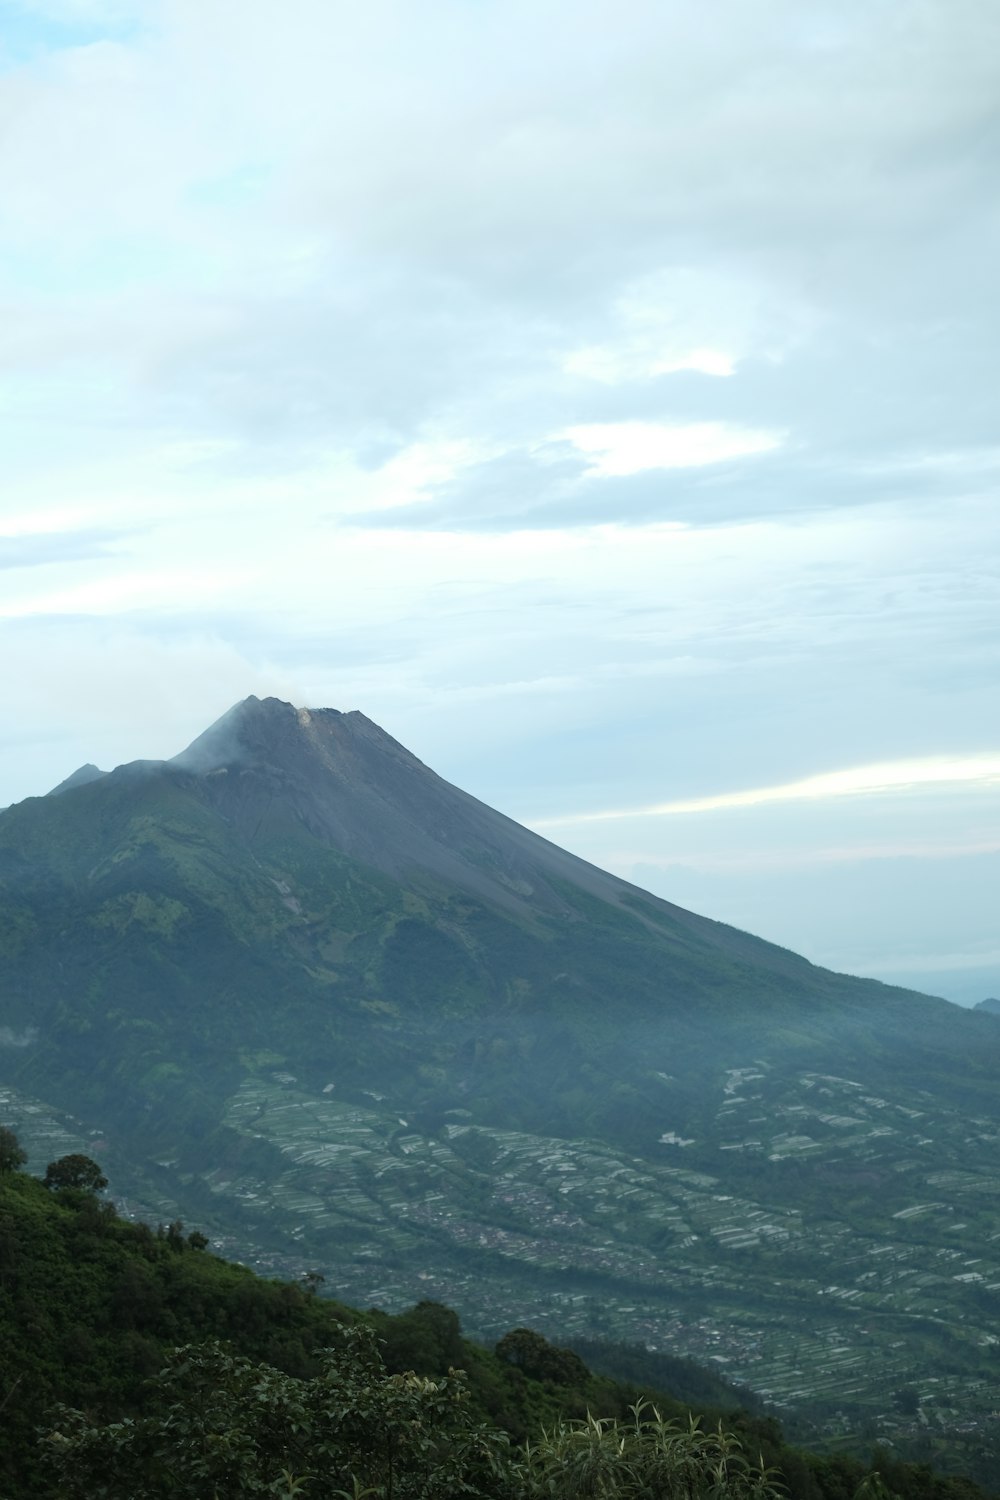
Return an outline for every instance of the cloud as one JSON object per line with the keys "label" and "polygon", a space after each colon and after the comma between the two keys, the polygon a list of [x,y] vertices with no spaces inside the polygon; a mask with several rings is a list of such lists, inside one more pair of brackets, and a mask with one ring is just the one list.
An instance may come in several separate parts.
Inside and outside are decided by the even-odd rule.
{"label": "cloud", "polygon": [[734,358],[723,350],[702,346],[696,346],[672,354],[654,353],[641,345],[620,349],[592,346],[571,352],[564,361],[563,368],[569,374],[580,375],[609,384],[616,384],[631,378],[649,378],[689,370],[719,378],[732,376],[735,366]]}
{"label": "cloud", "polygon": [[116,549],[129,534],[93,530],[89,531],[62,531],[34,534],[0,535],[0,570],[36,567],[58,562],[90,560],[108,555]]}
{"label": "cloud", "polygon": [[108,767],[134,759],[163,758],[176,753],[232,705],[250,693],[297,699],[302,687],[293,674],[268,660],[266,647],[248,655],[220,635],[193,627],[189,617],[178,630],[158,636],[134,622],[96,620],[84,617],[13,621],[4,626],[6,643],[4,713],[0,721],[0,805],[43,793],[88,760]]}
{"label": "cloud", "polygon": [[966,756],[938,757],[871,765],[830,772],[777,786],[770,786],[624,809],[594,811],[533,821],[534,828],[551,828],[565,825],[714,812],[718,810],[802,801],[825,801],[833,798],[878,795],[924,787],[959,786],[971,783],[986,787],[1000,786],[1000,751]]}
{"label": "cloud", "polygon": [[369,504],[364,510],[350,509],[345,516],[353,525],[387,528],[502,532],[525,529],[565,529],[610,523],[639,526],[659,522],[708,526],[803,517],[803,495],[809,495],[809,515],[899,505],[919,508],[980,494],[987,497],[1000,474],[987,448],[958,454],[884,452],[880,460],[845,454],[836,462],[799,449],[792,452],[779,448],[697,466],[641,469],[625,474],[607,474],[596,465],[588,467],[583,452],[566,441],[515,449],[470,464],[422,492],[420,507]]}
{"label": "cloud", "polygon": [[[81,264],[108,289],[86,359],[116,359],[188,428],[235,433],[255,451],[320,442],[421,441],[424,422],[503,447],[530,447],[558,428],[643,418],[611,410],[613,390],[661,380],[665,371],[754,368],[738,396],[700,393],[697,420],[824,434],[842,444],[845,430],[891,431],[920,402],[935,406],[926,432],[988,418],[985,405],[964,399],[992,366],[990,164],[982,128],[995,94],[988,6],[929,6],[919,29],[855,6],[808,23],[793,4],[725,5],[726,26],[710,24],[696,8],[594,5],[567,26],[559,4],[461,11],[438,0],[414,23],[399,4],[381,3],[356,14],[304,0],[293,28],[265,9],[167,1],[129,43],[60,50],[9,85],[10,142],[0,170],[8,242],[26,250],[8,269],[16,293],[45,269],[65,289]],[[63,293],[55,313],[71,328],[82,305]],[[236,200],[210,185],[240,182]],[[702,387],[735,383],[703,376]]]}
{"label": "cloud", "polygon": [[598,476],[625,476],[651,469],[695,468],[722,463],[738,458],[772,451],[781,445],[781,438],[776,434],[735,429],[720,423],[703,423],[680,425],[666,423],[627,422],[570,427],[563,435],[578,449],[589,456],[590,471]]}
{"label": "cloud", "polygon": [[179,597],[184,597],[190,607],[199,601],[216,603],[220,595],[251,580],[237,569],[213,566],[188,566],[176,569],[130,570],[89,579],[60,588],[53,592],[31,593],[0,603],[0,619],[11,620],[36,616],[114,615],[125,612],[168,607]]}
{"label": "cloud", "polygon": [[606,312],[598,341],[569,351],[561,364],[564,372],[612,386],[643,381],[688,370],[718,378],[730,377],[739,363],[752,354],[779,359],[805,330],[795,325],[808,321],[808,309],[780,298],[759,281],[741,279],[734,267],[677,266],[641,275],[623,288]]}

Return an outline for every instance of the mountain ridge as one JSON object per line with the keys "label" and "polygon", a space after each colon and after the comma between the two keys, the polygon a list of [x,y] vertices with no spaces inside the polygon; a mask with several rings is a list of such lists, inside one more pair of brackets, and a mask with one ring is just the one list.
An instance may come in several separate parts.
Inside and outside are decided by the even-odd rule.
{"label": "mountain ridge", "polygon": [[[555,878],[574,880],[600,899],[626,904],[639,921],[649,921],[634,905],[638,900],[741,953],[752,951],[759,959],[766,950],[774,965],[815,966],[791,950],[671,903],[576,856],[441,778],[378,725],[358,710],[305,709],[275,698],[261,700],[252,695],[231,708],[176,756],[160,761],[139,759],[104,773],[87,764],[48,794],[61,794],[105,777],[122,779],[175,769],[203,778],[255,774],[265,782],[255,800],[233,794],[230,786],[213,788],[215,805],[230,818],[266,815],[267,797],[281,796],[292,802],[309,831],[387,874],[398,875],[415,863],[446,879],[458,879],[477,894],[525,912],[527,900],[545,900],[565,915],[568,909],[552,892],[529,887],[521,861],[534,861]],[[338,791],[333,806],[315,807],[300,795],[320,773],[333,778]],[[415,825],[406,803],[412,796],[413,804],[440,821],[434,835]],[[496,861],[492,870],[483,868],[483,850]],[[509,842],[505,858],[496,854],[501,838]],[[372,823],[368,831],[359,828],[359,812]],[[386,799],[381,789],[395,782],[393,798]],[[397,776],[386,775],[386,766],[397,768]],[[465,839],[465,848],[455,848],[458,836]],[[345,817],[345,793],[352,803]],[[478,862],[468,856],[475,845]]]}

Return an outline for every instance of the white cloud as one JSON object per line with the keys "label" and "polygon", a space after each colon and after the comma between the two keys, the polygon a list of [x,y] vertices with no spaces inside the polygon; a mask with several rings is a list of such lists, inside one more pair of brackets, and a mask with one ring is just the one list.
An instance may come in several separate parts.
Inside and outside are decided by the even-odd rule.
{"label": "white cloud", "polygon": [[565,825],[714,812],[719,810],[804,801],[825,801],[833,798],[878,795],[917,788],[961,786],[975,784],[986,787],[1000,786],[1000,751],[962,756],[942,756],[857,767],[817,775],[781,785],[755,788],[633,808],[595,811],[533,821],[533,827],[549,828]]}
{"label": "white cloud", "polygon": [[415,504],[430,498],[436,488],[452,482],[466,468],[494,456],[497,450],[487,445],[470,440],[429,439],[408,445],[373,472],[355,471],[347,504],[352,511],[375,510]]}
{"label": "white cloud", "polygon": [[746,358],[778,360],[807,335],[816,313],[779,296],[765,281],[735,271],[691,266],[675,266],[636,278],[614,301],[606,319],[607,329],[604,340],[574,349],[562,360],[565,372],[611,385],[691,371],[719,378],[729,378]]}
{"label": "white cloud", "polygon": [[29,584],[21,598],[0,603],[0,619],[14,620],[37,616],[84,614],[109,616],[136,611],[173,609],[180,600],[192,612],[207,605],[217,608],[238,585],[247,588],[254,580],[246,573],[221,564],[149,571],[135,571],[129,568],[50,593],[32,591]]}
{"label": "white cloud", "polygon": [[647,470],[698,467],[726,462],[735,459],[774,451],[782,445],[782,436],[772,432],[754,431],[718,422],[678,424],[628,421],[617,423],[599,423],[570,427],[558,436],[568,440],[579,450],[589,456],[591,473],[601,476],[626,476]]}
{"label": "white cloud", "polygon": [[8,710],[0,722],[0,805],[44,793],[86,761],[107,769],[133,759],[165,758],[175,754],[234,703],[250,693],[301,700],[301,683],[259,653],[248,654],[211,631],[189,628],[168,639],[154,636],[137,621],[54,619],[41,626],[20,623],[5,665],[5,700]]}

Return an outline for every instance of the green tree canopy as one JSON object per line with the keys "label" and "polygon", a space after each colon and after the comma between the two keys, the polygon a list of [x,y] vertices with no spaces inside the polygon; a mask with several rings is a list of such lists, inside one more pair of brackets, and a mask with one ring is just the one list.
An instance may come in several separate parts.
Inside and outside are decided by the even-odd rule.
{"label": "green tree canopy", "polygon": [[498,1358],[521,1369],[523,1373],[533,1379],[568,1385],[586,1382],[589,1372],[582,1359],[572,1351],[552,1345],[540,1334],[527,1328],[516,1328],[505,1334],[495,1346],[495,1352]]}
{"label": "green tree canopy", "polygon": [[80,1412],[65,1409],[45,1441],[57,1473],[61,1500],[240,1500],[253,1496],[298,1497],[305,1500],[509,1500],[578,1500],[585,1496],[632,1500],[674,1496],[692,1500],[780,1500],[767,1470],[747,1459],[735,1435],[664,1421],[654,1407],[638,1402],[627,1422],[595,1420],[561,1422],[521,1453],[512,1451],[506,1435],[475,1421],[463,1376],[453,1373],[439,1379],[386,1371],[370,1328],[344,1328],[339,1349],[329,1351],[324,1371],[314,1380],[299,1380],[230,1353],[217,1343],[180,1349],[157,1380],[155,1409],[140,1419],[96,1426]]}
{"label": "green tree canopy", "polygon": [[74,1189],[97,1192],[107,1187],[108,1181],[98,1164],[84,1154],[74,1153],[63,1157],[49,1164],[43,1180],[46,1187],[57,1190]]}
{"label": "green tree canopy", "polygon": [[0,1127],[0,1172],[6,1172],[17,1170],[27,1161],[27,1155],[21,1146],[14,1131],[7,1127]]}
{"label": "green tree canopy", "polygon": [[45,1440],[64,1500],[205,1500],[242,1500],[251,1496],[300,1496],[304,1500],[361,1495],[398,1500],[452,1500],[461,1494],[511,1500],[513,1492],[503,1476],[507,1437],[480,1426],[471,1415],[464,1379],[453,1375],[437,1381],[411,1373],[390,1375],[384,1370],[371,1329],[345,1328],[340,1349],[329,1352],[324,1370],[315,1380],[300,1380],[231,1353],[217,1343],[178,1349],[157,1381],[155,1410],[140,1419],[95,1427],[81,1412],[63,1409],[58,1425]]}

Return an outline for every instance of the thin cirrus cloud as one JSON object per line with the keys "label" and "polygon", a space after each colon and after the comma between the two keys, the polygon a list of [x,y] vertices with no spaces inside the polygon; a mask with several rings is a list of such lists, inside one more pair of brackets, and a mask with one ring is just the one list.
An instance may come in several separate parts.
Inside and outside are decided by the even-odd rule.
{"label": "thin cirrus cloud", "polygon": [[828,866],[852,866],[871,861],[937,861],[1000,854],[1000,837],[976,837],[948,842],[924,842],[890,836],[882,843],[862,842],[836,845],[814,844],[805,849],[781,847],[762,850],[758,847],[720,852],[681,850],[675,853],[652,852],[642,849],[616,848],[602,853],[602,858],[613,869],[673,872],[679,868],[714,874],[733,874],[740,878],[787,871],[807,871]]}
{"label": "thin cirrus cloud", "polygon": [[537,829],[630,819],[701,813],[727,809],[803,801],[823,801],[834,798],[904,792],[924,787],[975,784],[988,787],[1000,783],[1000,753],[990,752],[968,756],[947,757],[941,756],[882,763],[825,773],[775,786],[752,788],[734,792],[630,808],[605,810],[534,820],[531,826]]}

